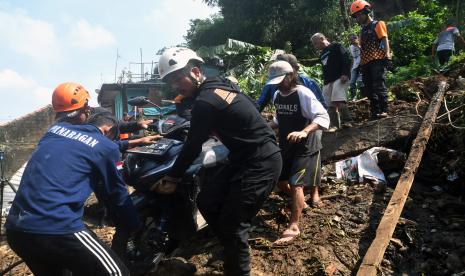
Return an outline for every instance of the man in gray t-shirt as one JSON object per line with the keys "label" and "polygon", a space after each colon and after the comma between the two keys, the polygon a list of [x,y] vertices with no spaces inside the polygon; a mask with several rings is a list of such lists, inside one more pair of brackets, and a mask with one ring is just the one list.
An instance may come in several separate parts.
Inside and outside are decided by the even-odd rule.
{"label": "man in gray t-shirt", "polygon": [[440,32],[437,37],[433,43],[432,52],[432,56],[434,57],[437,55],[440,65],[447,63],[449,59],[452,55],[455,49],[455,44],[456,40],[460,41],[465,47],[465,40],[460,34],[459,30],[451,24],[448,24],[445,29]]}

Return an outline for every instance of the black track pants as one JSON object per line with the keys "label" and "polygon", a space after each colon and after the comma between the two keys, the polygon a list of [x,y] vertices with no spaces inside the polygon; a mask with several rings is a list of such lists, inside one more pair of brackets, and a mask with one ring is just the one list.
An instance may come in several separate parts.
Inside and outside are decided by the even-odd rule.
{"label": "black track pants", "polygon": [[362,78],[364,85],[364,92],[369,99],[370,99],[371,113],[372,116],[385,112],[387,112],[388,107],[387,96],[387,88],[385,84],[386,62],[385,60],[374,60],[362,66]]}
{"label": "black track pants", "polygon": [[263,160],[256,160],[239,164],[233,164],[225,168],[218,173],[210,183],[203,187],[198,197],[198,206],[199,210],[224,247],[224,265],[225,275],[250,275],[250,257],[248,241],[249,234],[248,232],[251,225],[251,221],[255,216],[272,190],[277,181],[280,174],[282,165],[281,154],[278,152]]}
{"label": "black track pants", "polygon": [[18,256],[22,258],[34,275],[39,276],[49,276],[62,275],[64,269],[71,271],[73,276],[110,275],[129,275],[128,269],[108,246],[98,239],[93,232],[86,230],[69,235],[48,235],[36,234],[7,230],[7,237],[8,243]]}

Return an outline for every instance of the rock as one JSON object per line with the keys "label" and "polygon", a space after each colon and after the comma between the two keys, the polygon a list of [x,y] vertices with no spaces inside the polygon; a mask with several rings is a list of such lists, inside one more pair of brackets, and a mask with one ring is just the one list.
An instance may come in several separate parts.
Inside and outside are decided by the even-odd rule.
{"label": "rock", "polygon": [[390,173],[387,177],[387,182],[391,185],[395,185],[397,182],[400,176],[400,173],[396,172],[394,172]]}
{"label": "rock", "polygon": [[400,248],[399,247],[399,252],[406,252],[408,249],[408,247],[404,246]]}
{"label": "rock", "polygon": [[448,249],[452,249],[456,247],[455,238],[453,236],[445,234],[441,242],[442,247]]}
{"label": "rock", "polygon": [[401,225],[417,226],[418,224],[418,223],[412,220],[401,217],[398,224]]}
{"label": "rock", "polygon": [[253,276],[265,276],[266,274],[256,269],[252,268],[251,271],[250,275]]}
{"label": "rock", "polygon": [[437,192],[441,192],[442,194],[443,190],[440,186],[436,185],[431,188]]}
{"label": "rock", "polygon": [[355,216],[352,216],[348,219],[351,221],[357,224],[361,224],[365,223],[365,221],[363,217],[357,216],[353,215]]}
{"label": "rock", "polygon": [[461,77],[463,76],[458,76],[457,80],[456,78],[456,83],[459,88],[461,89],[465,89],[465,78]]}
{"label": "rock", "polygon": [[338,270],[336,265],[332,263],[327,266],[326,265],[325,272],[326,276],[333,276],[335,272],[339,271]]}
{"label": "rock", "polygon": [[339,210],[336,212],[337,217],[338,216],[343,217],[345,214],[343,211]]}
{"label": "rock", "polygon": [[265,232],[265,229],[260,227],[258,227],[254,230],[256,231],[254,232],[261,233]]}
{"label": "rock", "polygon": [[446,201],[441,199],[437,201],[437,207],[441,209],[443,209],[446,205]]}
{"label": "rock", "polygon": [[379,183],[373,183],[372,185],[374,189],[375,193],[384,193],[386,190],[386,184],[378,182]]}
{"label": "rock", "polygon": [[386,267],[390,267],[391,266],[391,262],[387,259],[383,259],[382,261],[382,265]]}
{"label": "rock", "polygon": [[355,204],[359,203],[363,201],[363,197],[360,195],[355,195],[352,199]]}
{"label": "rock", "polygon": [[464,269],[464,265],[459,256],[454,253],[450,253],[452,254],[449,254],[446,260],[446,265],[449,270],[456,272],[462,271]]}
{"label": "rock", "polygon": [[150,275],[157,275],[184,276],[192,275],[196,272],[196,268],[194,264],[188,262],[184,259],[180,257],[176,257],[172,258],[161,261],[157,268],[157,270],[152,274]]}
{"label": "rock", "polygon": [[448,230],[462,230],[463,228],[463,226],[459,223],[456,222],[449,224],[447,227]]}
{"label": "rock", "polygon": [[429,247],[422,246],[424,247],[421,248],[421,252],[422,251],[429,254],[430,252],[431,254],[433,250]]}
{"label": "rock", "polygon": [[420,264],[420,269],[423,271],[430,271],[430,266],[428,262],[424,262]]}
{"label": "rock", "polygon": [[459,255],[464,257],[465,259],[465,246],[463,245],[458,244],[458,246],[457,244],[458,248],[457,251]]}
{"label": "rock", "polygon": [[392,238],[391,237],[390,242],[393,244],[397,247],[400,248],[404,247],[404,246],[401,240],[400,239]]}

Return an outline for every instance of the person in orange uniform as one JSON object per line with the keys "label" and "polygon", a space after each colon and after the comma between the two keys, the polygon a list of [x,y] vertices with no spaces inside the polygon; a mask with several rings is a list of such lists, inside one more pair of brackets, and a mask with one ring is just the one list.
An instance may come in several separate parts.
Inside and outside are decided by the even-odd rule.
{"label": "person in orange uniform", "polygon": [[387,99],[387,90],[385,82],[386,65],[390,62],[391,56],[387,30],[385,22],[373,20],[371,14],[371,6],[367,1],[357,0],[351,4],[350,10],[351,16],[355,18],[362,27],[360,38],[361,48],[361,64],[362,78],[364,85],[366,95],[370,98],[371,112],[371,117],[374,119],[387,117],[388,108]]}

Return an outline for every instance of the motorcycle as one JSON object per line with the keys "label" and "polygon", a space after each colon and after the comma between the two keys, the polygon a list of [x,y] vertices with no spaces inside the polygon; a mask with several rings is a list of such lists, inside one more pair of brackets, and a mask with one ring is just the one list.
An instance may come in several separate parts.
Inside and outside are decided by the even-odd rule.
{"label": "motorcycle", "polygon": [[[128,150],[123,162],[122,175],[128,185],[135,189],[130,195],[144,226],[135,235],[131,235],[122,228],[117,226],[112,247],[127,264],[134,276],[154,269],[163,258],[175,249],[180,241],[187,238],[206,225],[205,221],[197,210],[195,202],[203,183],[207,182],[215,172],[227,163],[228,149],[218,140],[212,137],[204,143],[201,154],[188,169],[183,177],[174,194],[166,195],[153,192],[151,187],[170,171],[183,146],[189,130],[190,121],[176,115],[171,115],[165,118],[161,117],[158,121],[150,125],[149,129],[155,130],[163,137],[154,144],[148,146],[138,147]],[[131,104],[138,105],[152,103],[144,97],[138,97],[127,102]]]}

